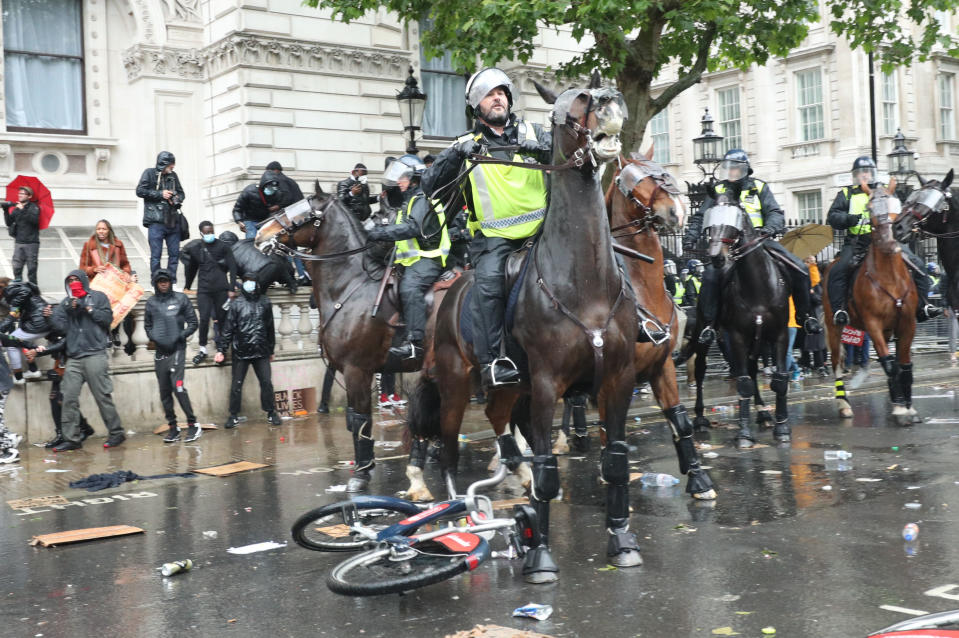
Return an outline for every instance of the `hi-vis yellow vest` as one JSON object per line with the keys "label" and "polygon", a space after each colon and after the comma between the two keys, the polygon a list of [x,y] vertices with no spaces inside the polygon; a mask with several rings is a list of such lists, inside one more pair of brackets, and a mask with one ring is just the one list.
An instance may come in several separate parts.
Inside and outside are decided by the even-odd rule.
{"label": "hi-vis yellow vest", "polygon": [[867,207],[870,196],[862,192],[854,194],[850,197],[850,187],[844,187],[842,191],[844,195],[849,203],[849,214],[860,215],[860,220],[856,225],[847,229],[850,234],[855,235],[870,234],[871,230],[870,215]]}
{"label": "hi-vis yellow vest", "polygon": [[[415,263],[422,258],[430,258],[439,257],[444,268],[450,251],[451,243],[445,221],[445,216],[442,204],[437,200],[431,200],[433,210],[436,214],[441,228],[440,246],[432,250],[422,250],[416,238],[395,241],[396,253],[395,262],[408,267]],[[395,224],[403,224],[410,214],[414,203],[422,195],[417,195],[411,198],[404,212],[397,215]]]}
{"label": "hi-vis yellow vest", "polygon": [[[753,179],[755,187],[742,191],[740,197],[741,204],[748,215],[753,226],[760,229],[764,223],[762,213],[762,207],[760,198],[758,196],[765,186],[764,181]],[[722,184],[718,184],[714,189],[717,194],[725,193],[726,187]]]}
{"label": "hi-vis yellow vest", "polygon": [[677,278],[675,282],[675,291],[673,297],[674,302],[678,305],[682,304],[683,297],[685,296],[685,287],[683,283]]}
{"label": "hi-vis yellow vest", "polygon": [[[480,230],[486,236],[502,237],[508,239],[520,239],[529,237],[536,233],[543,221],[546,211],[546,190],[544,173],[540,170],[495,164],[479,164],[471,173],[468,182],[472,198],[472,213],[467,225],[473,234]],[[532,126],[520,121],[518,141],[537,139]],[[458,138],[455,143],[459,144],[470,139],[481,140],[480,134],[469,133]],[[467,159],[467,168],[474,165]],[[518,154],[516,161],[522,160]]]}

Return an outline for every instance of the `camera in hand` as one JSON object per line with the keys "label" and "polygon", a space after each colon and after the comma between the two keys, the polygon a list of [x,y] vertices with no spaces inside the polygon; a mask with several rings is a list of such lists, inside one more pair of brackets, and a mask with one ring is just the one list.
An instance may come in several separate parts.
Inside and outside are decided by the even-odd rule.
{"label": "camera in hand", "polygon": [[182,206],[183,199],[179,195],[175,194],[170,197],[169,201],[169,205],[172,210],[179,210]]}
{"label": "camera in hand", "polygon": [[0,206],[5,212],[9,210],[9,208],[17,206],[17,202],[7,201],[3,201],[5,202],[0,202]]}

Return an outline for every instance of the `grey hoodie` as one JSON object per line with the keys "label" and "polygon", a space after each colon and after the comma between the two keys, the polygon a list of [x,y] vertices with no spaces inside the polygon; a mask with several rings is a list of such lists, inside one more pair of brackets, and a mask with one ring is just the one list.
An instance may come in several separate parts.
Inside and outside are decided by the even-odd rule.
{"label": "grey hoodie", "polygon": [[73,270],[67,275],[78,277],[87,293],[84,297],[77,299],[77,308],[72,307],[73,297],[65,278],[64,283],[67,296],[54,309],[50,319],[54,330],[66,336],[66,352],[68,358],[80,358],[103,353],[109,345],[109,333],[113,315],[109,300],[104,293],[90,289],[89,279],[83,270]]}

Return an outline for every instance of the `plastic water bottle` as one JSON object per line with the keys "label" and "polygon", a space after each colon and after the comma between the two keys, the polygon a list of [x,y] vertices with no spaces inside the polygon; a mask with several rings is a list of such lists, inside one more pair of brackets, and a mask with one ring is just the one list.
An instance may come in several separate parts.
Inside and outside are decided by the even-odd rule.
{"label": "plastic water bottle", "polygon": [[824,450],[824,460],[847,460],[852,458],[852,453],[844,450]]}
{"label": "plastic water bottle", "polygon": [[902,536],[905,541],[910,542],[914,541],[918,537],[919,531],[919,527],[914,523],[910,523],[905,525],[902,531]]}
{"label": "plastic water bottle", "polygon": [[642,484],[649,486],[672,486],[677,484],[680,482],[678,478],[666,473],[647,473],[642,474],[641,480]]}

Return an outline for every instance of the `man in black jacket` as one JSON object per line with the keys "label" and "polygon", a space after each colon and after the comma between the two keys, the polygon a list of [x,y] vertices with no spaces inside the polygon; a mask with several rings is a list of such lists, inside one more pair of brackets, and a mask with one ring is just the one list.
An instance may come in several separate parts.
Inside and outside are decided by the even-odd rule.
{"label": "man in black jacket", "polygon": [[216,238],[213,224],[208,221],[202,221],[199,226],[200,240],[188,243],[183,252],[188,258],[185,262],[185,293],[191,289],[194,279],[197,278],[196,300],[199,311],[199,352],[193,359],[193,365],[199,365],[207,356],[207,348],[209,323],[212,315],[215,322],[214,337],[217,342],[226,311],[223,307],[227,301],[235,296],[237,268],[231,247]]}
{"label": "man in black jacket", "polygon": [[184,385],[184,376],[186,341],[197,329],[197,319],[195,310],[186,295],[172,290],[172,276],[164,269],[158,269],[152,278],[155,294],[146,301],[144,314],[145,330],[148,337],[155,345],[155,369],[161,400],[169,430],[164,442],[171,443],[179,440],[180,432],[175,415],[173,398],[174,390],[181,408],[185,414],[188,426],[186,441],[190,442],[199,438],[202,432],[197,423],[187,391]]}
{"label": "man in black jacket", "polygon": [[[34,341],[50,333],[50,323],[44,312],[47,304],[40,294],[39,288],[32,282],[14,282],[2,288],[2,298],[10,309],[9,315],[0,321],[0,331],[22,339]],[[29,371],[23,372],[23,358],[20,347],[7,348],[8,357],[14,378],[14,383],[21,386],[24,382],[23,378],[39,378],[43,376],[34,362],[29,362]]]}
{"label": "man in black jacket", "polygon": [[353,214],[359,221],[364,222],[369,218],[372,212],[371,205],[378,202],[378,196],[371,196],[369,186],[367,182],[367,167],[361,163],[357,163],[349,176],[337,184],[337,197]]}
{"label": "man in black jacket", "polygon": [[62,420],[63,442],[52,449],[56,451],[76,450],[81,447],[82,435],[80,428],[79,395],[84,383],[88,384],[103,421],[108,429],[110,435],[104,444],[106,448],[119,446],[125,439],[124,431],[112,397],[113,385],[110,375],[106,351],[110,344],[109,333],[113,315],[109,300],[104,293],[90,289],[88,276],[81,270],[74,270],[69,273],[65,280],[66,297],[53,309],[50,318],[53,329],[65,335],[67,362],[62,387],[64,396]]}
{"label": "man in black jacket", "polygon": [[229,417],[225,425],[226,430],[237,427],[243,385],[248,368],[252,367],[259,383],[261,407],[266,413],[271,426],[281,425],[281,420],[275,409],[273,387],[271,377],[271,366],[275,345],[275,333],[271,302],[265,295],[260,295],[257,290],[256,273],[244,273],[241,293],[231,304],[221,330],[221,339],[215,359],[215,363],[222,363],[228,348],[233,348],[231,389],[229,400]]}
{"label": "man in black jacket", "polygon": [[144,169],[136,190],[136,195],[144,200],[143,226],[148,227],[148,238],[151,254],[150,258],[151,278],[160,266],[164,241],[166,243],[168,256],[167,267],[175,283],[178,264],[180,237],[178,213],[185,196],[183,189],[175,172],[175,156],[167,151],[162,151],[158,154],[155,167]]}
{"label": "man in black jacket", "polygon": [[7,202],[3,203],[4,221],[8,227],[10,235],[14,238],[14,250],[12,258],[13,273],[16,279],[21,279],[24,265],[27,267],[28,280],[37,286],[37,277],[39,242],[39,208],[37,204],[30,201],[34,194],[31,188],[22,185],[18,192],[18,203]]}

